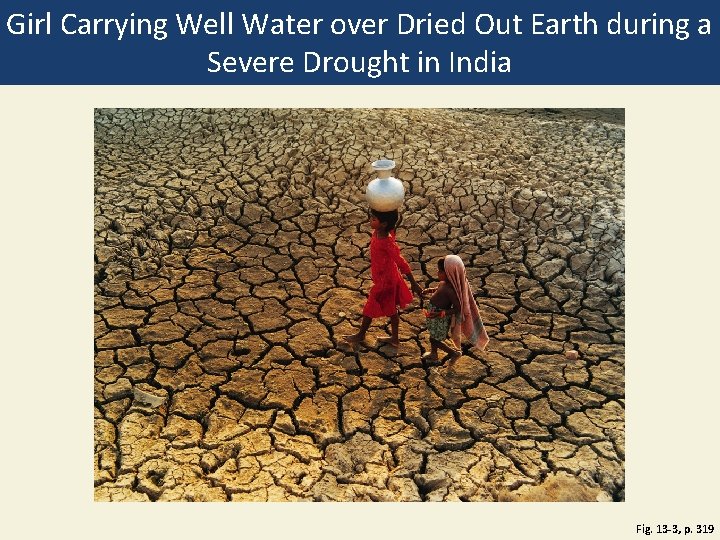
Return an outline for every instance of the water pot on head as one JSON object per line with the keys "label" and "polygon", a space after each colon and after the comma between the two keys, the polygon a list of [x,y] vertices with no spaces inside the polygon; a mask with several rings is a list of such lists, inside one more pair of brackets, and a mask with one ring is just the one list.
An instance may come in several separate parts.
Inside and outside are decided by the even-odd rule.
{"label": "water pot on head", "polygon": [[385,159],[381,159],[372,163],[372,168],[377,171],[378,177],[370,182],[366,189],[366,198],[371,208],[381,212],[385,212],[398,209],[403,204],[405,191],[401,181],[391,176],[391,172],[396,164],[393,160]]}

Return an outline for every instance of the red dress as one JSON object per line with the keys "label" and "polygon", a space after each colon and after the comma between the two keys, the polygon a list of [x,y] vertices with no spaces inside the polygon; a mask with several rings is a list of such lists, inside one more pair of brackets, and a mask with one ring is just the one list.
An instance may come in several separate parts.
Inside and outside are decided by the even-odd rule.
{"label": "red dress", "polygon": [[370,261],[373,284],[363,310],[363,315],[372,318],[394,316],[397,312],[398,307],[403,308],[412,302],[413,296],[402,275],[412,272],[410,267],[401,254],[393,233],[384,238],[377,237],[374,231],[370,243]]}

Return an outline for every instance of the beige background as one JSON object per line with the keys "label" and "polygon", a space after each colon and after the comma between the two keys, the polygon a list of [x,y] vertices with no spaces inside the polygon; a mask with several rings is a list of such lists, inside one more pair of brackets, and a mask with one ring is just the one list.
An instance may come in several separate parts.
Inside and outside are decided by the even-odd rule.
{"label": "beige background", "polygon": [[[347,538],[416,537],[637,538],[636,525],[677,524],[714,523],[714,535],[691,535],[697,539],[720,536],[718,446],[719,323],[718,232],[720,88],[714,87],[576,87],[0,87],[0,176],[2,180],[1,349],[2,509],[11,537],[142,538]],[[617,504],[561,503],[386,503],[105,504],[93,502],[92,451],[93,274],[93,107],[426,107],[626,107],[626,502]]]}

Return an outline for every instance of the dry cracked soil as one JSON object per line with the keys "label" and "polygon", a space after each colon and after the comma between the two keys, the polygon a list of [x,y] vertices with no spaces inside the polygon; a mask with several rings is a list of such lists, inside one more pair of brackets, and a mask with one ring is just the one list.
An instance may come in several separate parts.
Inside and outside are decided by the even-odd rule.
{"label": "dry cracked soil", "polygon": [[[624,501],[624,116],[622,110],[508,109],[99,109],[95,111],[94,332],[94,500],[119,501]],[[491,340],[485,352],[466,348],[461,358],[429,367],[420,359],[429,342],[418,299],[402,313],[398,351],[377,344],[374,339],[387,333],[387,320],[373,323],[370,343],[356,350],[342,348],[341,337],[356,330],[370,284],[365,186],[375,176],[369,163],[383,156],[397,161],[394,175],[405,183],[406,195],[398,241],[421,286],[433,282],[437,258],[453,252],[463,257]]]}

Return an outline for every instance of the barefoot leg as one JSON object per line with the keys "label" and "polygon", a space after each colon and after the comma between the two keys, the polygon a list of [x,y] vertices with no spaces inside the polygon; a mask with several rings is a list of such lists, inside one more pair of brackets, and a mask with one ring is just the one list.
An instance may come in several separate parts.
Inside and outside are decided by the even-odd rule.
{"label": "barefoot leg", "polygon": [[396,313],[390,318],[391,328],[392,343],[399,343],[399,314]]}
{"label": "barefoot leg", "polygon": [[442,342],[438,341],[436,346],[449,355],[449,358],[452,360],[456,359],[462,356],[462,351],[449,346]]}
{"label": "barefoot leg", "polygon": [[430,342],[431,350],[420,357],[424,362],[429,363],[436,363],[438,360],[437,350],[438,346],[438,342],[434,339],[430,337]]}
{"label": "barefoot leg", "polygon": [[353,344],[357,344],[363,342],[365,339],[366,334],[372,320],[371,317],[363,316],[362,322],[359,331],[355,334],[343,336],[343,340],[348,343]]}

